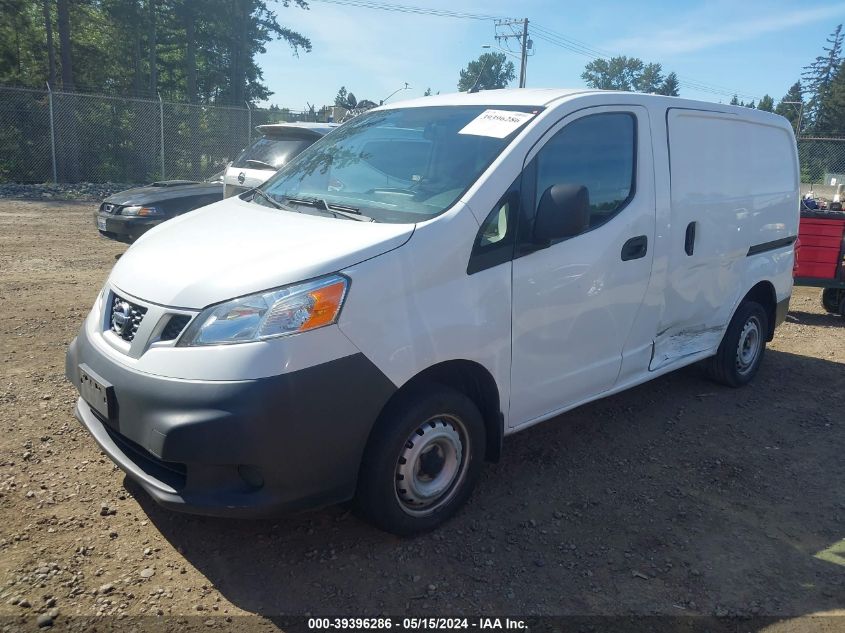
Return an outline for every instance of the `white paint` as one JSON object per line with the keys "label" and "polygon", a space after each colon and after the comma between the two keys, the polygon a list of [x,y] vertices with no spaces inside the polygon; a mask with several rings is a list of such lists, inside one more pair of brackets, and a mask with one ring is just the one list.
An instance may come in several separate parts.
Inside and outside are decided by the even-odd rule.
{"label": "white paint", "polygon": [[[734,307],[748,289],[741,283],[745,269],[756,260],[747,256],[749,247],[796,235],[795,217],[798,206],[797,162],[792,134],[779,121],[742,118],[733,113],[719,113],[673,108],[669,112],[671,223],[668,228],[670,243],[681,246],[670,250],[665,291],[665,307],[659,318],[652,369],[656,369],[682,356],[700,351],[715,350],[732,315]],[[683,249],[687,225],[697,223],[693,256],[688,256]]]}
{"label": "white paint", "polygon": [[[98,351],[134,370],[191,380],[225,380],[281,374],[362,352],[399,387],[433,364],[464,359],[483,366],[496,381],[508,431],[523,428],[583,403],[642,382],[714,353],[726,324],[742,296],[759,280],[773,283],[779,301],[791,295],[792,247],[745,257],[750,246],[797,234],[798,214],[797,158],[790,126],[783,118],[759,111],[657,96],[595,91],[514,90],[428,97],[402,106],[413,107],[477,104],[492,110],[509,105],[537,106],[539,111],[454,206],[436,218],[416,225],[364,223],[281,211],[231,199],[165,223],[137,241],[118,262],[107,284],[151,306],[153,316],[176,306],[194,311],[216,302],[338,271],[351,278],[349,293],[337,325],[267,342],[192,349],[155,345],[129,353],[108,343],[100,301],[86,325]],[[578,118],[597,111],[635,113],[638,132],[637,192],[626,209],[600,228],[468,276],[467,263],[481,223],[552,133]],[[621,263],[621,244],[636,235],[648,235],[648,257]],[[684,254],[684,232],[690,220],[700,221],[694,258]]]}

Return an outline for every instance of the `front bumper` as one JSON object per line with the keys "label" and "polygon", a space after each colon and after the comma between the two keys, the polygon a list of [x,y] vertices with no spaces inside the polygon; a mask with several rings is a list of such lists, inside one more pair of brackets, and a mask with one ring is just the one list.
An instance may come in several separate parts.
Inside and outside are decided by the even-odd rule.
{"label": "front bumper", "polygon": [[67,350],[65,375],[79,389],[79,367],[80,363],[112,385],[116,404],[114,418],[106,421],[80,397],[74,413],[93,436],[103,451],[161,505],[176,510],[216,516],[262,516],[334,503],[353,497],[358,469],[371,426],[396,387],[364,355],[359,353],[288,374],[246,381],[202,381],[174,379],[137,372],[105,356],[91,344],[84,326]]}
{"label": "front bumper", "polygon": [[[124,216],[107,214],[96,211],[94,215],[94,223],[101,235],[125,243],[132,243],[149,230],[167,219],[163,217],[147,218],[136,216]],[[105,222],[105,229],[101,228],[100,222]]]}

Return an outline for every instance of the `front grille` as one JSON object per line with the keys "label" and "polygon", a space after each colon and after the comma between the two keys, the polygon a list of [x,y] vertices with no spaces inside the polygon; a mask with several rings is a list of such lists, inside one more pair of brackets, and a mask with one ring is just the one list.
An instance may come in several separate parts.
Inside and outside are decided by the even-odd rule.
{"label": "front grille", "polygon": [[184,329],[191,317],[188,315],[173,314],[170,318],[167,324],[161,333],[160,340],[164,341],[168,341],[176,339]]}
{"label": "front grille", "polygon": [[110,327],[112,331],[126,341],[131,342],[135,336],[146,312],[148,308],[131,303],[116,294],[113,295],[110,319]]}

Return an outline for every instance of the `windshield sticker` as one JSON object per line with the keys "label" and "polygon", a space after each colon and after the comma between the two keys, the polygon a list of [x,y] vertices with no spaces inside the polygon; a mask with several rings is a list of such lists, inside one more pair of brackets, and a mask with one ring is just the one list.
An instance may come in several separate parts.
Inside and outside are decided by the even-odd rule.
{"label": "windshield sticker", "polygon": [[536,114],[514,111],[487,109],[458,132],[464,134],[502,138],[506,137],[534,116]]}

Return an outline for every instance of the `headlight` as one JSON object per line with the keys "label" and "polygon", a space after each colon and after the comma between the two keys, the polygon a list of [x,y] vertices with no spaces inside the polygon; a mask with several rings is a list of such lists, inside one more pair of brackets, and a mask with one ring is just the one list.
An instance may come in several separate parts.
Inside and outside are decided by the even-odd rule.
{"label": "headlight", "polygon": [[162,211],[156,207],[152,206],[149,207],[145,206],[135,205],[125,207],[120,210],[120,215],[129,216],[158,216],[162,215]]}
{"label": "headlight", "polygon": [[206,308],[195,319],[178,342],[178,346],[195,346],[228,344],[249,342],[307,331],[335,323],[338,317],[345,298],[348,285],[348,279],[340,275],[333,275],[320,279],[246,296]]}

